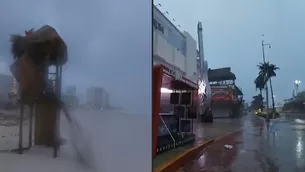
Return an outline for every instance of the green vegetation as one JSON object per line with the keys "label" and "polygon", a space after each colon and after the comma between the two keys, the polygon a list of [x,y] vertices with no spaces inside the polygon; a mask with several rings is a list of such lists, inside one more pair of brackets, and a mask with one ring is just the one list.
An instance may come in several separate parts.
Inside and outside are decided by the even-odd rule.
{"label": "green vegetation", "polygon": [[303,92],[298,93],[295,98],[294,98],[290,100],[285,103],[284,102],[283,109],[284,110],[290,110],[294,111],[303,112],[305,109],[305,104],[304,106],[305,98],[305,91],[301,91]]}
{"label": "green vegetation", "polygon": [[263,108],[263,103],[262,90],[265,89],[266,91],[267,110],[265,111],[268,111],[268,88],[267,90],[268,84],[268,80],[269,82],[270,87],[272,102],[272,116],[274,113],[276,117],[277,115],[277,113],[275,109],[275,105],[274,98],[272,82],[272,77],[275,77],[276,75],[276,70],[278,70],[280,68],[275,65],[268,62],[264,62],[266,63],[261,63],[258,65],[257,66],[259,70],[257,78],[254,81],[254,82],[256,89],[259,89],[260,93],[259,95],[253,97],[253,102],[251,106],[255,109],[259,104],[259,109],[262,110]]}
{"label": "green vegetation", "polygon": [[257,94],[259,95],[253,96],[253,99],[251,103],[251,109],[255,110],[259,110],[260,109],[261,111],[264,107],[263,102],[264,98],[263,98],[262,94]]}

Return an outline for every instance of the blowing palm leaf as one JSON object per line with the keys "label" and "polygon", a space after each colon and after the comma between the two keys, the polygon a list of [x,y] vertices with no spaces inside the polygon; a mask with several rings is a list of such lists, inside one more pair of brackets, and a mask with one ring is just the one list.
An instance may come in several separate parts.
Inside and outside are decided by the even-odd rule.
{"label": "blowing palm leaf", "polygon": [[265,80],[263,76],[261,75],[259,75],[255,80],[254,82],[255,84],[256,89],[260,89],[258,90],[262,91],[260,90],[264,89]]}
{"label": "blowing palm leaf", "polygon": [[266,62],[264,63],[260,63],[258,66],[257,64],[259,71],[258,75],[261,77],[265,77],[264,85],[265,84],[266,84],[268,80],[272,77],[275,77],[276,75],[275,71],[279,69],[280,68],[273,64],[268,63],[270,62]]}
{"label": "blowing palm leaf", "polygon": [[[264,62],[266,63],[261,63],[258,65],[259,71],[258,76],[259,74],[259,77],[263,78],[263,84],[264,86],[267,85],[268,80],[270,83],[271,94],[272,102],[273,112],[275,112],[275,104],[273,91],[272,82],[271,78],[276,76],[276,72],[274,72],[280,68],[273,64],[268,63],[270,62]],[[267,93],[266,94],[267,96]]]}

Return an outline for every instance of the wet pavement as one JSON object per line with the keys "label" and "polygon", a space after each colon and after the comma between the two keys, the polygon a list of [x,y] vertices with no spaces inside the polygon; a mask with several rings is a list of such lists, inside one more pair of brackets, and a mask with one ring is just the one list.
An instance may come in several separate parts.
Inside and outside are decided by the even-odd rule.
{"label": "wet pavement", "polygon": [[220,137],[222,137],[239,129],[242,127],[242,123],[243,119],[241,118],[231,119],[233,118],[220,118],[218,119],[214,119],[214,123],[202,123],[198,121],[194,121],[194,128],[195,140],[194,144],[191,144],[176,148],[158,155],[153,161],[153,168],[156,169],[161,166],[165,164],[173,159],[189,150],[202,144],[212,139],[216,139]]}
{"label": "wet pavement", "polygon": [[[203,171],[212,172],[268,172],[304,172],[305,170],[305,120],[305,114],[295,114],[291,115],[287,115],[283,118],[278,119],[271,122],[268,130],[264,120],[252,115],[249,115],[244,118],[242,122],[243,130],[222,139],[218,140],[205,150],[204,150],[199,153],[197,158],[189,162],[182,167],[180,171],[189,172],[205,172]],[[234,146],[231,150],[226,150],[223,146],[226,144]]]}

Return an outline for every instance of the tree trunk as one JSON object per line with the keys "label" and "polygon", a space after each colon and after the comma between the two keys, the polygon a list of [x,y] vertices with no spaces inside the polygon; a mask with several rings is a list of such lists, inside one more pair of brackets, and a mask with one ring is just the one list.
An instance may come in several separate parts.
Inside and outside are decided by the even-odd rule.
{"label": "tree trunk", "polygon": [[[264,104],[262,99],[262,104],[260,106],[260,110],[263,111],[263,108]],[[260,93],[261,97],[262,95],[262,89],[259,89]]]}
{"label": "tree trunk", "polygon": [[48,147],[54,146],[55,142],[56,121],[57,105],[50,102],[43,102],[46,100],[40,100],[35,106],[35,112],[36,110],[35,119],[35,145],[41,145],[50,146]]}
{"label": "tree trunk", "polygon": [[266,119],[268,123],[270,118],[269,115],[269,101],[268,90],[268,86],[267,83],[265,87],[266,91],[266,106],[267,118]]}
{"label": "tree trunk", "polygon": [[275,106],[274,97],[272,84],[271,77],[269,80],[270,85],[270,89],[272,98],[272,112],[274,118],[275,110]]}

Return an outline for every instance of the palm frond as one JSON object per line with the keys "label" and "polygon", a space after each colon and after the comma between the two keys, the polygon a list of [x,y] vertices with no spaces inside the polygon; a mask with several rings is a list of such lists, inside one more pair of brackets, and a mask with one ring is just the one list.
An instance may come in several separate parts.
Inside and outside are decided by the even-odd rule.
{"label": "palm frond", "polygon": [[23,36],[19,35],[11,35],[10,39],[11,45],[11,53],[13,54],[13,58],[15,59],[22,56],[22,54],[24,54],[26,47],[26,43],[27,45],[26,41]]}
{"label": "palm frond", "polygon": [[65,64],[67,61],[67,47],[65,43],[62,38],[61,38],[53,27],[46,25],[35,31],[34,29],[25,32],[27,36],[15,35],[11,35],[11,52],[13,55],[14,59],[21,57],[26,52],[35,62],[39,63],[43,61],[48,57],[50,64],[55,65],[59,62],[61,64]]}
{"label": "palm frond", "polygon": [[266,78],[266,80],[268,80],[272,77],[275,77],[276,76],[276,72],[275,71],[280,69],[280,68],[273,64],[268,63],[270,62],[267,62],[263,63],[259,63],[257,66],[259,70],[258,75],[261,76],[265,76]]}

